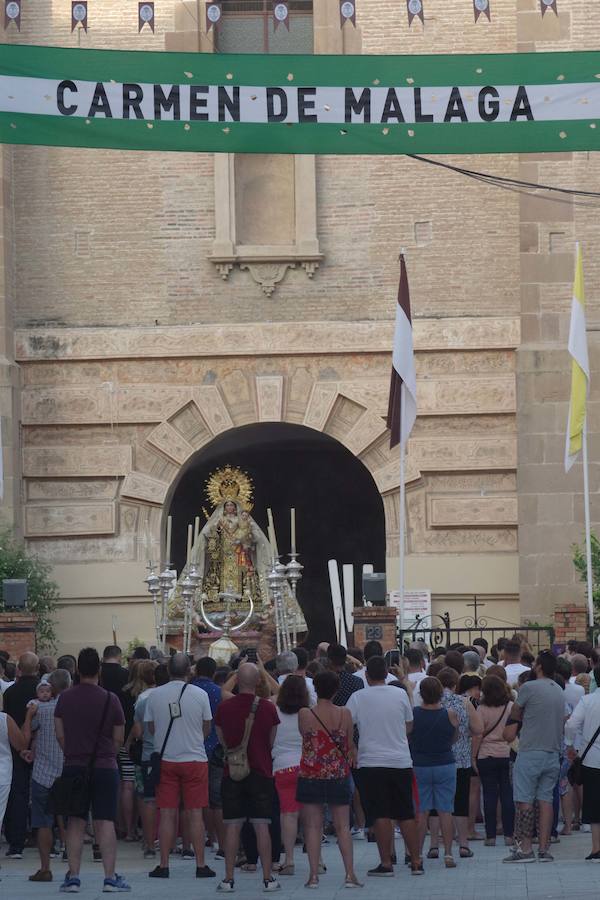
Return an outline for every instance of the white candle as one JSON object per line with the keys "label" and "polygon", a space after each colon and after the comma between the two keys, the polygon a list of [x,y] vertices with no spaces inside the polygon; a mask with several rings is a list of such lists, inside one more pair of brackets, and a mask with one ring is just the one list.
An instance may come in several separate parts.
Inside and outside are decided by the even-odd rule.
{"label": "white candle", "polygon": [[279,556],[273,517],[272,512],[269,507],[267,510],[268,519],[268,523],[269,537],[273,552],[276,557]]}
{"label": "white candle", "polygon": [[166,538],[165,555],[165,562],[166,564],[171,562],[170,558],[171,550],[172,521],[172,517],[168,515],[167,522]]}
{"label": "white candle", "polygon": [[290,512],[291,518],[291,550],[292,554],[296,554],[296,527],[295,508],[291,508]]}
{"label": "white candle", "polygon": [[194,535],[193,546],[194,550],[193,557],[193,562],[197,564],[198,558],[198,542],[200,530],[200,517],[196,515],[194,522]]}
{"label": "white candle", "polygon": [[193,534],[193,527],[190,522],[187,529],[187,551],[186,564],[188,569],[191,561],[192,544]]}

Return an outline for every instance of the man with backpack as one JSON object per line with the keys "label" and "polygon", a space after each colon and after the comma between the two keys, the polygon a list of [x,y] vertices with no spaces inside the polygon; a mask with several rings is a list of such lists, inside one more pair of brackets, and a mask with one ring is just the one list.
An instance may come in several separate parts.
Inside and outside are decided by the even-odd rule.
{"label": "man with backpack", "polygon": [[154,753],[151,758],[151,767],[159,772],[156,789],[156,805],[160,812],[159,840],[160,850],[160,862],[148,875],[153,878],[169,878],[169,854],[175,843],[177,818],[181,800],[190,817],[191,838],[196,857],[196,878],[214,878],[215,872],[204,863],[205,839],[203,811],[208,805],[208,765],[204,739],[210,733],[212,716],[208,695],[203,689],[188,683],[191,662],[185,653],[177,653],[169,658],[168,666],[170,682],[152,690],[146,704],[144,719],[154,737]]}
{"label": "man with backpack", "polygon": [[279,721],[276,706],[268,700],[256,697],[256,689],[261,675],[258,667],[252,663],[245,663],[239,666],[237,677],[237,695],[219,705],[215,717],[217,735],[224,748],[226,762],[222,787],[223,820],[226,828],[225,847],[225,877],[218,886],[220,892],[234,892],[234,865],[243,823],[248,820],[254,827],[263,874],[264,892],[280,890],[279,882],[271,875],[271,841],[269,832],[274,790],[271,750]]}

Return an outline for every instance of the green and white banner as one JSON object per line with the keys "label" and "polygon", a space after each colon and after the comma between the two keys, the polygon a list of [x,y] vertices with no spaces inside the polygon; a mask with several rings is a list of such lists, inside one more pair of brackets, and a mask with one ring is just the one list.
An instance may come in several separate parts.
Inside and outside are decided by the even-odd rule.
{"label": "green and white banner", "polygon": [[305,56],[243,55],[63,49],[20,45],[0,45],[0,143],[165,151],[338,154],[483,153],[597,150],[600,143],[600,52],[469,55],[357,56]]}

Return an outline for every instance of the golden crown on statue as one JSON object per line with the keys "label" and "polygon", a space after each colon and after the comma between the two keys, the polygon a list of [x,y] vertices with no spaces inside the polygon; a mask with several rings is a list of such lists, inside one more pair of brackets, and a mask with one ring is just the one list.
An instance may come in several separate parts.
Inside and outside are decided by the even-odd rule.
{"label": "golden crown on statue", "polygon": [[235,501],[245,510],[249,512],[253,506],[252,498],[253,492],[253,484],[248,474],[239,468],[227,465],[212,472],[207,480],[205,488],[207,500],[214,507],[229,500]]}

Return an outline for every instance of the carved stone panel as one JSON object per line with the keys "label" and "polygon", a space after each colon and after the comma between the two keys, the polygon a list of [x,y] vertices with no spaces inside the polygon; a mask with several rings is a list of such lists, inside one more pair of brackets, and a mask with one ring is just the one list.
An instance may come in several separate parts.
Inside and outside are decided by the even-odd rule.
{"label": "carved stone panel", "polygon": [[78,446],[25,447],[23,451],[23,474],[28,477],[115,476],[127,475],[132,469],[132,451],[130,446],[107,444],[106,445]]}
{"label": "carved stone panel", "polygon": [[517,497],[448,497],[430,496],[428,500],[429,510],[429,524],[431,528],[450,527],[485,527],[516,526],[518,521],[517,502]]}
{"label": "carved stone panel", "polygon": [[147,438],[148,442],[159,450],[176,463],[181,464],[194,452],[194,448],[186,441],[180,433],[167,422],[161,422],[151,433]]}
{"label": "carved stone panel", "polygon": [[283,409],[283,391],[284,381],[283,376],[256,376],[256,386],[258,405],[258,413],[259,421],[281,421]]}
{"label": "carved stone panel", "polygon": [[28,479],[26,482],[27,500],[32,501],[67,500],[101,500],[114,499],[117,493],[118,481],[114,479],[100,480],[86,480],[82,481],[70,479],[60,480],[43,479],[43,480]]}
{"label": "carved stone panel", "polygon": [[321,384],[317,383],[314,387],[311,396],[304,418],[304,424],[317,430],[324,430],[325,426],[330,414],[338,392],[336,384]]}
{"label": "carved stone panel", "polygon": [[159,505],[163,504],[169,487],[167,483],[138,472],[132,472],[125,479],[121,491],[122,496],[147,502]]}
{"label": "carved stone panel", "polygon": [[198,407],[210,431],[215,435],[232,428],[234,424],[228,409],[221,395],[215,386],[208,385],[193,388],[192,393],[194,401]]}
{"label": "carved stone panel", "polygon": [[65,505],[25,506],[25,537],[37,537],[77,535],[111,534],[115,533],[115,504],[109,503],[77,504],[73,503]]}

